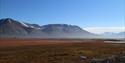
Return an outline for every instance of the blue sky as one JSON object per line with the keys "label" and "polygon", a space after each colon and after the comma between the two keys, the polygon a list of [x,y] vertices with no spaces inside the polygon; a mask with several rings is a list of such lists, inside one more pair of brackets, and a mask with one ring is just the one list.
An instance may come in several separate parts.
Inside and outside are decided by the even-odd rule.
{"label": "blue sky", "polygon": [[17,20],[26,22],[31,23],[35,23],[41,25],[57,23],[64,24],[62,23],[68,24],[77,25],[83,28],[90,27],[124,27],[125,15],[125,0],[0,0],[0,18],[12,18]]}

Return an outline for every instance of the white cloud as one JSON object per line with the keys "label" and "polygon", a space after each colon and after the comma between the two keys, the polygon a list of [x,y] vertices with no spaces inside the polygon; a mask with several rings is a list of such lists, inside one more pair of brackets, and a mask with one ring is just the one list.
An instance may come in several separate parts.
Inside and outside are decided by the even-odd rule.
{"label": "white cloud", "polygon": [[92,33],[99,34],[106,32],[115,32],[116,33],[125,31],[125,27],[88,27],[84,28],[84,29]]}

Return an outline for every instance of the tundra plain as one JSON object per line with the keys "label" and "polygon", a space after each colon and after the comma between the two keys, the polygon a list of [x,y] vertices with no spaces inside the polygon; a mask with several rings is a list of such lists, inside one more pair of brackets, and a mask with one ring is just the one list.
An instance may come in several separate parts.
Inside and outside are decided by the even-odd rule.
{"label": "tundra plain", "polygon": [[[94,59],[106,59],[110,57],[117,56],[124,57],[125,55],[125,43],[114,43],[119,41],[120,40],[104,39],[0,39],[0,63],[92,63]],[[113,60],[114,62],[111,63],[124,63],[122,62],[117,62]]]}

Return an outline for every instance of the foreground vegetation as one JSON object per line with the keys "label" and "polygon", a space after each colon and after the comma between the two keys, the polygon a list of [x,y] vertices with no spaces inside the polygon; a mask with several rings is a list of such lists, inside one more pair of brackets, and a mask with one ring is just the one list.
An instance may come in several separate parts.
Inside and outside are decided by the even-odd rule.
{"label": "foreground vegetation", "polygon": [[[108,43],[63,43],[65,44],[44,45],[30,45],[22,46],[6,47],[0,47],[0,63],[91,63],[91,61],[90,60],[94,58],[105,58],[115,55],[125,55],[125,44],[120,44],[110,43],[106,44]],[[80,57],[83,56],[87,58],[88,59],[84,60]]]}

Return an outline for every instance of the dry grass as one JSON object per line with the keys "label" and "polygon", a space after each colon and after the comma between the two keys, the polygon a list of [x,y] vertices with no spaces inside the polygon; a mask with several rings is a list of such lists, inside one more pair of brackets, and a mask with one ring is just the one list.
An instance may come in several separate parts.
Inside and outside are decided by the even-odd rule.
{"label": "dry grass", "polygon": [[[65,39],[5,39],[0,39],[0,63],[89,63],[89,59],[91,59],[92,58],[105,58],[112,55],[116,55],[125,54],[125,44],[106,43],[102,42],[105,40],[89,40],[73,39],[69,39],[71,40]],[[83,62],[80,58],[80,56],[86,56],[88,59],[88,60],[84,61]]]}

